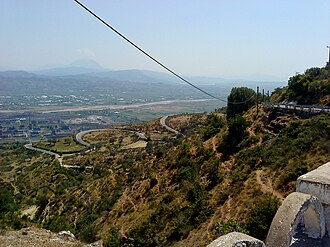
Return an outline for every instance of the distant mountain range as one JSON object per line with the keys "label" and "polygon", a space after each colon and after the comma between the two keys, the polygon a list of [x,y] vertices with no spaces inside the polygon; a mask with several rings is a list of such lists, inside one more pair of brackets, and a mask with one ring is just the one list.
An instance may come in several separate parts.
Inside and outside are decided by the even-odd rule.
{"label": "distant mountain range", "polygon": [[90,59],[82,59],[80,60],[74,61],[74,62],[68,65],[61,67],[57,67],[39,70],[34,71],[32,72],[39,75],[54,76],[59,76],[78,75],[91,73],[96,72],[108,71],[95,61]]}
{"label": "distant mountain range", "polygon": [[[150,84],[157,85],[161,96],[163,89],[171,87],[171,91],[175,91],[175,87],[187,88],[194,90],[182,81],[170,73],[165,73],[146,70],[139,70],[135,69],[125,70],[114,70],[106,69],[93,60],[78,60],[66,66],[29,72],[25,71],[8,71],[0,72],[0,91],[15,92],[19,91],[21,92],[52,91],[60,91],[65,89],[76,90],[95,90],[95,87],[102,92],[102,88],[109,88],[113,89],[115,87],[119,90],[127,90],[131,88],[136,88],[139,84],[139,89],[148,91]],[[215,86],[229,92],[232,87],[245,86],[253,88],[259,87],[271,91],[275,88],[286,84],[283,82],[260,82],[239,80],[207,77],[186,77],[186,79],[195,84],[204,87]]]}

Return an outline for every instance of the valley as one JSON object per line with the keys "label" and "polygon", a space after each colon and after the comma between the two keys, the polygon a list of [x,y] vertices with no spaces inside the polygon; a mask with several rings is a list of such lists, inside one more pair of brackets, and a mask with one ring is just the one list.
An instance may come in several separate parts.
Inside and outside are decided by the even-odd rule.
{"label": "valley", "polygon": [[[64,108],[41,109],[45,112],[24,113],[12,122],[7,121],[10,130],[27,129],[25,142],[32,142],[36,150],[26,149],[19,141],[8,141],[0,144],[0,196],[0,226],[4,231],[29,227],[43,228],[53,232],[70,231],[82,243],[101,243],[105,246],[205,246],[218,237],[233,231],[246,233],[261,240],[265,239],[271,222],[283,199],[295,190],[296,179],[330,160],[329,114],[300,114],[270,105],[256,105],[256,91],[244,87],[231,89],[228,107],[201,112],[185,111],[195,103],[198,110],[215,101],[202,99],[184,99],[128,105],[117,105],[105,111],[106,106],[100,106],[102,110],[92,107],[87,110],[80,111],[82,106],[70,106],[69,111]],[[309,88],[309,84],[305,83],[306,88],[303,92],[311,102],[327,103],[329,93],[327,88],[328,68],[321,68],[308,83],[325,88],[316,96]],[[273,102],[280,97],[293,101],[301,98],[296,93],[296,88],[290,84],[264,99]],[[32,134],[40,126],[40,132],[47,130],[47,124],[54,133],[68,132],[62,137],[33,139]],[[40,152],[37,148],[46,149],[57,154]],[[47,116],[53,116],[53,122],[47,122]],[[80,139],[77,143],[76,134],[81,131]],[[239,108],[234,102],[245,102]],[[114,114],[103,115],[108,110]],[[89,129],[100,129],[89,133]],[[85,117],[87,122],[79,121]],[[299,80],[300,76],[290,80]],[[95,123],[89,123],[92,118]]]}
{"label": "valley", "polygon": [[238,246],[279,247],[328,246],[330,239],[330,70],[329,17],[330,1],[102,1],[84,0],[62,1],[11,1],[1,1],[0,33],[0,247],[229,247]]}
{"label": "valley", "polygon": [[[183,133],[186,137],[177,138],[161,125],[160,118],[143,123],[131,124],[113,129],[87,133],[81,138],[95,147],[92,151],[71,156],[64,156],[62,162],[67,168],[61,167],[59,162],[51,156],[19,147],[2,146],[1,170],[2,184],[10,191],[6,181],[10,182],[16,189],[12,192],[19,211],[34,207],[38,208],[32,220],[16,218],[19,226],[33,225],[56,231],[69,230],[83,242],[93,242],[101,238],[106,246],[119,246],[125,243],[129,244],[150,246],[164,244],[171,246],[204,246],[217,236],[226,233],[228,229],[253,232],[253,212],[265,202],[271,202],[271,208],[265,207],[267,211],[276,209],[280,199],[293,190],[294,178],[302,172],[312,169],[330,158],[326,149],[319,148],[328,146],[329,138],[324,136],[319,140],[320,134],[312,134],[317,137],[314,141],[307,136],[292,144],[293,150],[284,155],[277,150],[285,139],[287,127],[283,127],[280,135],[274,139],[265,132],[266,125],[260,120],[272,113],[264,107],[259,116],[249,128],[249,132],[247,146],[229,159],[224,157],[219,148],[224,134],[220,132],[206,141],[202,140],[214,123],[212,119],[216,116],[221,118],[222,114],[188,114],[172,116],[166,119],[166,125]],[[309,130],[310,126],[319,126],[314,131],[323,131],[329,120],[327,116],[316,116],[309,119],[296,122],[304,135],[310,135]],[[308,141],[306,152],[292,155],[301,143]],[[125,131],[125,129],[142,133],[148,138],[142,144],[134,133]],[[278,155],[289,161],[286,166],[278,159]],[[256,108],[249,113],[254,115]],[[299,163],[300,158],[307,162]],[[287,172],[296,169],[293,174]],[[256,227],[256,234],[261,230]],[[6,217],[1,221],[6,223]],[[287,119],[288,123],[293,120]]]}

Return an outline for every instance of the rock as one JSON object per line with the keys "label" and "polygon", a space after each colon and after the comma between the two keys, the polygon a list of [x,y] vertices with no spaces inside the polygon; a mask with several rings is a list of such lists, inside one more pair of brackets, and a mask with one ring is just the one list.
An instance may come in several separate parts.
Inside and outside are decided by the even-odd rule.
{"label": "rock", "polygon": [[103,242],[104,241],[100,240],[99,241],[92,243],[84,245],[84,247],[103,247]]}
{"label": "rock", "polygon": [[[81,247],[85,245],[79,241],[75,239],[74,235],[68,231],[64,231],[61,233],[55,233],[45,229],[30,227],[24,228],[18,231],[6,231],[0,234],[0,246],[13,247],[22,247],[20,246],[29,247]],[[94,247],[98,247],[101,245],[96,245]]]}
{"label": "rock", "polygon": [[312,195],[318,198],[322,203],[323,204],[330,205],[330,162],[327,163],[310,172],[299,177],[297,181],[297,192],[301,192],[307,194]]}
{"label": "rock", "polygon": [[57,234],[61,237],[68,238],[76,239],[75,238],[74,233],[73,235],[70,231],[62,231]]}
{"label": "rock", "polygon": [[210,244],[206,247],[265,247],[265,244],[261,241],[250,236],[242,233],[236,232],[232,232],[230,233],[222,236],[215,240]]}

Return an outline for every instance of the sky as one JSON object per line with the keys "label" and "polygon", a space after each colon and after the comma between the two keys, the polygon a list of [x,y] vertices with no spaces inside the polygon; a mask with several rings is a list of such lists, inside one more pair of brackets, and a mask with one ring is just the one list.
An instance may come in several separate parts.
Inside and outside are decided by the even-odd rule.
{"label": "sky", "polygon": [[[330,44],[330,0],[278,0],[274,1],[256,0],[143,0],[79,0],[111,25],[164,64],[179,74],[189,76],[206,76],[255,80],[286,80],[297,72],[303,73],[307,68],[324,66],[329,54],[326,46]],[[126,69],[143,69],[159,71],[165,71],[139,52],[85,11],[74,0],[0,0],[0,70],[19,69],[31,71],[51,67],[61,67],[79,59],[93,59],[106,68],[115,70]]]}

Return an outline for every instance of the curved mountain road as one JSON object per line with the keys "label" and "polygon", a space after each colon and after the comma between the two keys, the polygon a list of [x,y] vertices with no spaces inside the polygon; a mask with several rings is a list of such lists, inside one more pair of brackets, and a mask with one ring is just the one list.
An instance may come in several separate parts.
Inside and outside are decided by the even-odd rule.
{"label": "curved mountain road", "polygon": [[78,142],[83,145],[87,147],[90,147],[91,145],[90,143],[86,142],[82,139],[83,135],[87,134],[87,133],[99,131],[105,131],[109,129],[93,129],[91,130],[82,131],[76,134],[76,138],[77,142]]}
{"label": "curved mountain road", "polygon": [[55,158],[59,158],[60,156],[59,154],[54,152],[43,149],[37,148],[32,146],[32,143],[28,143],[30,144],[25,144],[24,147],[30,150],[37,151],[51,155],[55,156]]}
{"label": "curved mountain road", "polygon": [[66,157],[71,156],[77,154],[77,153],[62,154],[62,155],[59,154],[51,151],[39,148],[34,147],[33,148],[32,143],[28,143],[30,144],[25,144],[24,147],[30,150],[37,151],[54,156],[59,162],[62,167],[69,168],[80,168],[80,166],[75,166],[63,165],[63,158]]}
{"label": "curved mountain road", "polygon": [[[72,156],[78,154],[77,152],[73,153],[63,154],[61,155],[55,152],[39,148],[33,147],[32,143],[28,143],[30,144],[25,144],[24,147],[30,150],[37,151],[50,155],[55,156],[55,157],[59,162],[62,167],[69,168],[80,168],[80,166],[64,165],[63,164],[63,158],[66,157]],[[76,139],[80,144],[85,146],[90,149],[85,151],[86,153],[91,151],[91,144],[83,140],[82,137],[86,134],[92,132],[101,131],[112,130],[116,130],[127,131],[136,135],[141,139],[147,139],[145,135],[145,134],[129,130],[115,129],[94,129],[90,130],[82,131],[76,134]]]}
{"label": "curved mountain road", "polygon": [[122,129],[111,128],[109,129],[94,129],[90,130],[82,131],[77,134],[76,135],[76,140],[81,144],[87,147],[91,147],[91,144],[83,140],[82,137],[86,134],[92,132],[114,130],[126,131],[132,133],[136,135],[141,139],[147,139],[145,135],[145,134],[138,132],[135,131]]}
{"label": "curved mountain road", "polygon": [[180,134],[183,135],[182,133],[176,130],[175,130],[167,125],[166,124],[166,119],[170,116],[165,116],[160,119],[160,124],[169,131],[175,133],[176,135]]}

